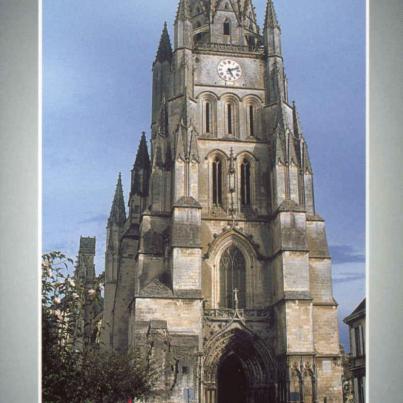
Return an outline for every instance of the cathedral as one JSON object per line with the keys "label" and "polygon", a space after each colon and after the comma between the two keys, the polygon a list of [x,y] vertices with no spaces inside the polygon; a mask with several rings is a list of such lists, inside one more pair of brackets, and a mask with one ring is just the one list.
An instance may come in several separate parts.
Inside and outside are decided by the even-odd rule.
{"label": "cathedral", "polygon": [[131,184],[127,210],[119,175],[107,229],[104,308],[100,340],[104,349],[119,351],[140,348],[161,368],[150,403],[323,403],[342,403],[342,370],[337,317],[337,304],[333,296],[331,266],[324,221],[315,209],[313,175],[307,145],[295,103],[290,102],[281,45],[281,31],[272,0],[268,0],[263,30],[259,28],[252,0],[179,0],[172,43],[165,23],[153,65],[152,116],[150,139],[143,132],[131,174]]}

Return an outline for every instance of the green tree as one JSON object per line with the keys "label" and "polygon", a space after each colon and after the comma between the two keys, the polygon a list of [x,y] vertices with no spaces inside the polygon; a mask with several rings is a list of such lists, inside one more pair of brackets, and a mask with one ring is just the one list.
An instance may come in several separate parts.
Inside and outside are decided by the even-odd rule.
{"label": "green tree", "polygon": [[107,403],[125,401],[129,398],[138,398],[146,396],[150,392],[152,384],[152,378],[144,360],[138,352],[123,353],[107,352],[95,345],[90,348],[84,348],[82,341],[82,316],[83,308],[90,298],[98,298],[102,286],[98,280],[93,289],[87,290],[73,277],[73,261],[59,252],[53,252],[42,256],[42,387],[43,401],[47,403],[67,402],[76,403],[86,402]]}

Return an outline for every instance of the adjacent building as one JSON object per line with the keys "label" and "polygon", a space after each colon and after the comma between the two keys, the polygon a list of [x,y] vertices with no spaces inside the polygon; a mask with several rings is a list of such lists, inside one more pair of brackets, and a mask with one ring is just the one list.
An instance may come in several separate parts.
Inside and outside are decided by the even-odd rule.
{"label": "adjacent building", "polygon": [[354,311],[349,316],[344,319],[344,321],[349,327],[351,356],[350,369],[352,381],[354,400],[355,403],[365,403],[366,366],[365,341],[366,317],[366,300],[364,299]]}

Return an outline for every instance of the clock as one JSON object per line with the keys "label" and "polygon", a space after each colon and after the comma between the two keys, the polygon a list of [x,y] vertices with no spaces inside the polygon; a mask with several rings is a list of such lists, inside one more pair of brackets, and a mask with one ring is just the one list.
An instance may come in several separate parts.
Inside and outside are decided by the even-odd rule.
{"label": "clock", "polygon": [[242,70],[240,64],[235,61],[229,59],[225,59],[220,62],[217,67],[219,77],[226,81],[234,81],[239,79],[242,75]]}

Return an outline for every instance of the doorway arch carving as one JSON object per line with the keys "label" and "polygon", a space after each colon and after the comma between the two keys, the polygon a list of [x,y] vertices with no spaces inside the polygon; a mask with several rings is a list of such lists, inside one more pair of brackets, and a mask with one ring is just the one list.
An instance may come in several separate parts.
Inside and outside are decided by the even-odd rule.
{"label": "doorway arch carving", "polygon": [[204,403],[220,403],[225,402],[226,396],[221,396],[226,391],[225,387],[226,380],[221,378],[223,376],[231,376],[230,367],[232,361],[234,373],[234,378],[241,382],[244,378],[244,389],[237,392],[245,399],[236,403],[276,403],[276,371],[275,363],[269,350],[263,340],[246,328],[239,324],[232,324],[233,327],[222,332],[213,337],[206,345],[206,352],[203,364]]}

